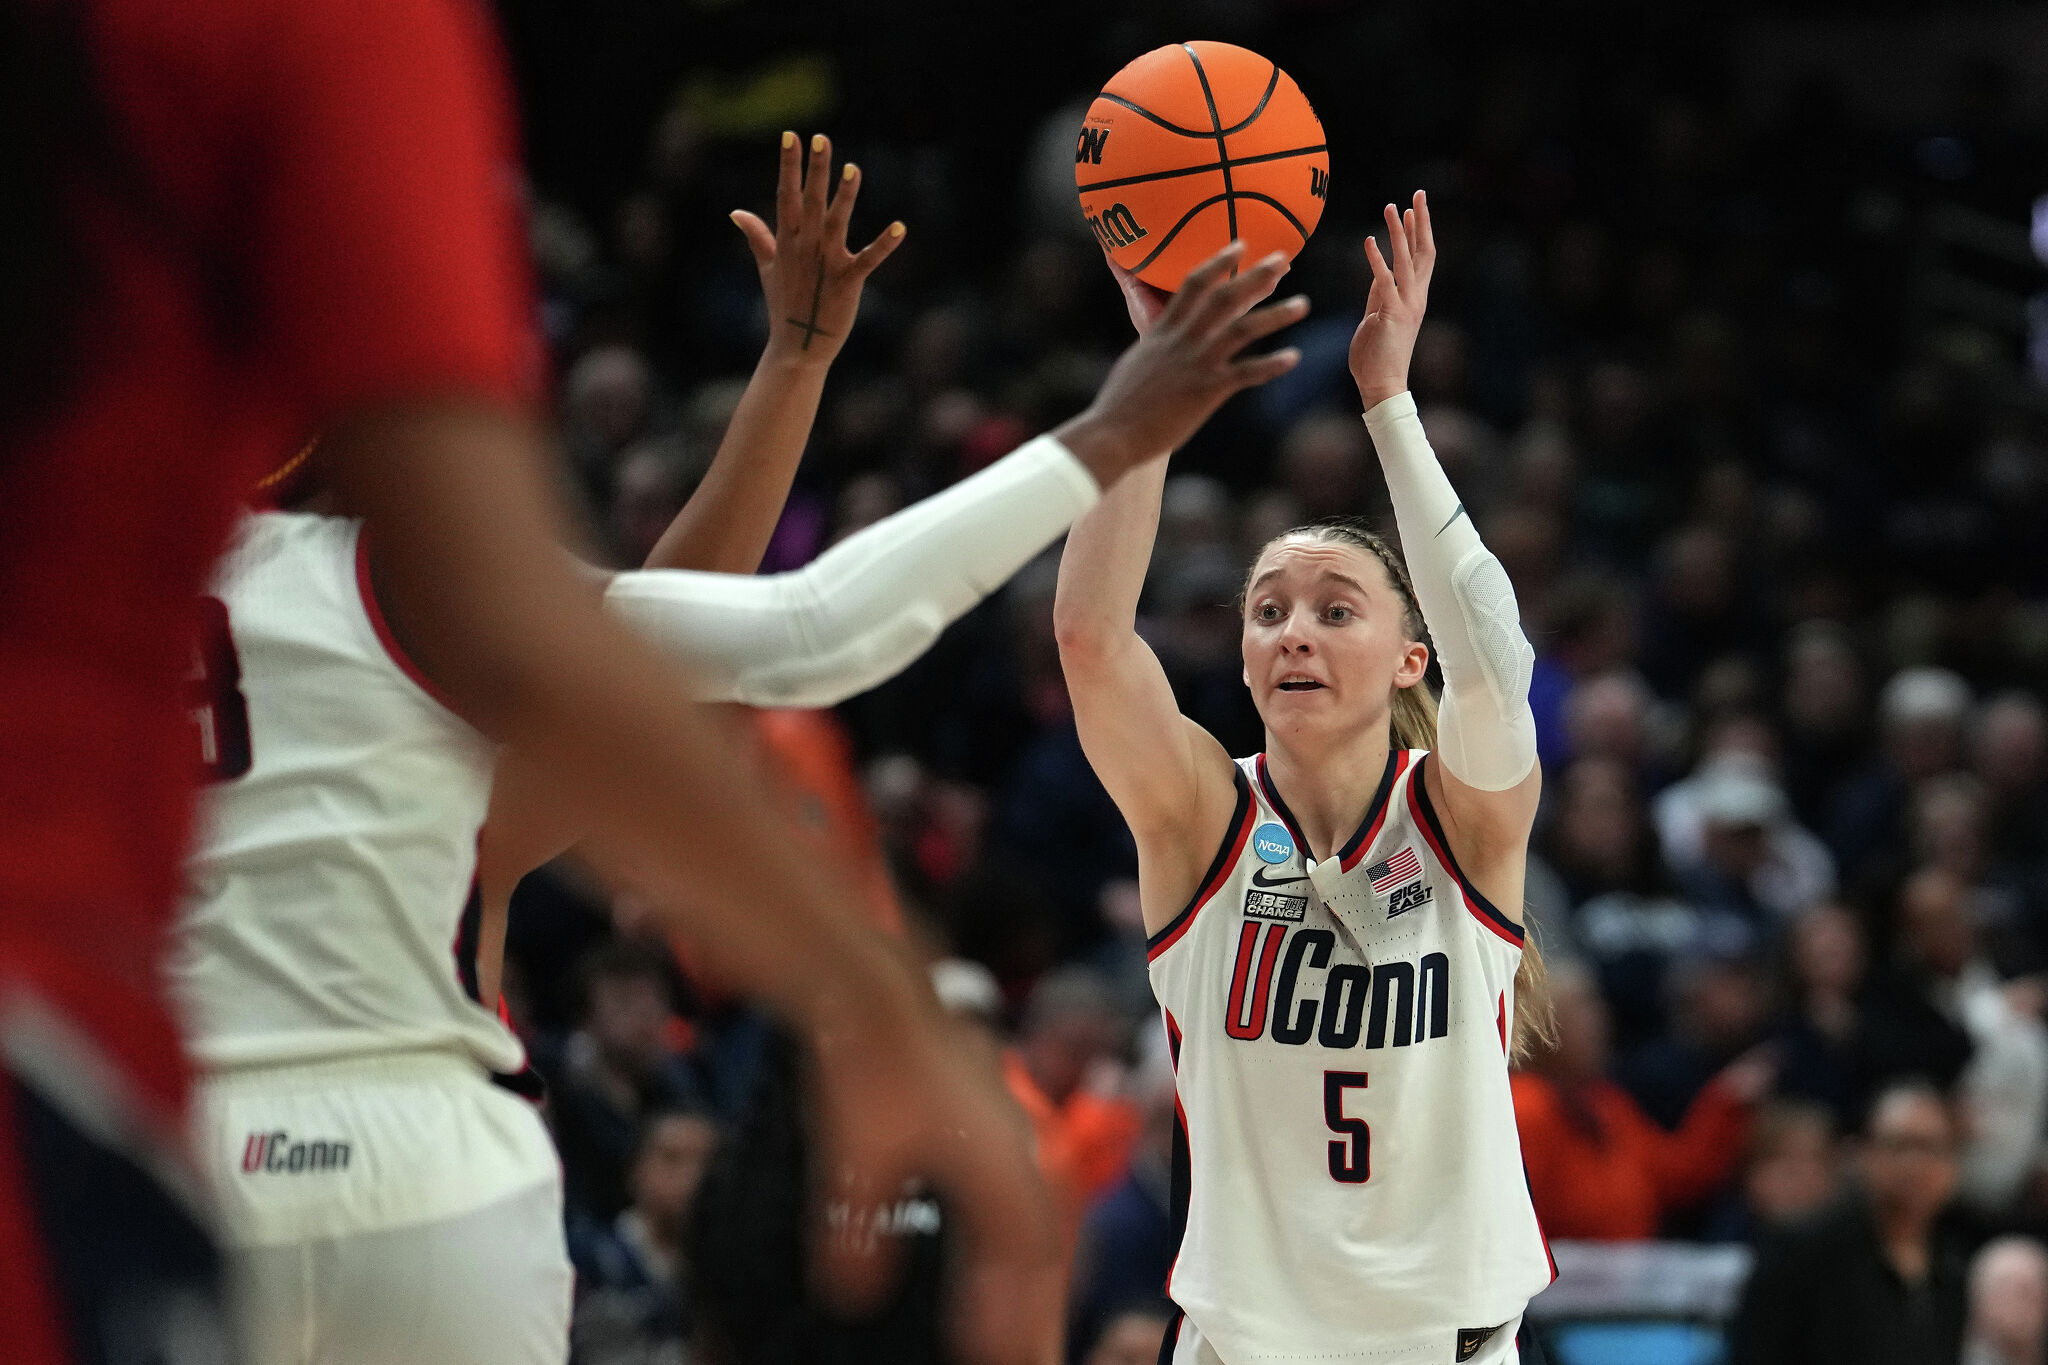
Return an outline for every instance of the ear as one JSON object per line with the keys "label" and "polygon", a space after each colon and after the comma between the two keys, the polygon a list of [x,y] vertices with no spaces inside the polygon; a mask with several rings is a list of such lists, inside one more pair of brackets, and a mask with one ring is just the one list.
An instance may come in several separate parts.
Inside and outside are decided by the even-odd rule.
{"label": "ear", "polygon": [[1405,688],[1421,684],[1426,674],[1430,656],[1429,647],[1419,642],[1408,642],[1393,680],[1396,688]]}

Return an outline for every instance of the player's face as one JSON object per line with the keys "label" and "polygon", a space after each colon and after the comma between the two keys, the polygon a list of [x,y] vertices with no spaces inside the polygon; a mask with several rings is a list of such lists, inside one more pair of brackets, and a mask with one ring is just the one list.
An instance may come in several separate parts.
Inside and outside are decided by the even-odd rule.
{"label": "player's face", "polygon": [[1311,731],[1378,720],[1387,713],[1395,687],[1417,683],[1426,667],[1427,649],[1408,638],[1403,598],[1376,555],[1347,543],[1302,537],[1285,540],[1267,550],[1255,566],[1246,598],[1241,644],[1245,679],[1267,728],[1282,733]]}

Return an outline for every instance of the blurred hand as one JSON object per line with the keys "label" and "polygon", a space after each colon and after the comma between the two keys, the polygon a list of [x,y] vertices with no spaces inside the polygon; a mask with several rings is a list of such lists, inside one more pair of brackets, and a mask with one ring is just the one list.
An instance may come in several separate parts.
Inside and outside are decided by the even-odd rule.
{"label": "blurred hand", "polygon": [[1144,334],[1117,361],[1090,407],[1054,433],[1106,486],[1130,466],[1179,447],[1229,396],[1287,373],[1300,359],[1292,347],[1264,355],[1240,357],[1246,346],[1299,320],[1308,312],[1307,300],[1299,296],[1259,309],[1288,267],[1278,252],[1231,277],[1244,249],[1234,242],[1191,273],[1150,322],[1142,321],[1152,301],[1127,289],[1133,316]]}
{"label": "blurred hand", "polygon": [[766,302],[770,334],[769,349],[793,362],[826,366],[836,357],[853,325],[866,278],[901,243],[906,229],[901,222],[893,223],[857,254],[848,251],[845,238],[860,182],[858,167],[845,165],[828,200],[831,159],[830,139],[820,135],[812,139],[807,172],[800,139],[792,132],[783,133],[773,231],[750,211],[738,210],[730,216],[745,237],[757,265]]}
{"label": "blurred hand", "polygon": [[[874,1210],[893,1206],[912,1182],[930,1182],[946,1196],[947,1218],[961,1235],[950,1313],[952,1336],[961,1359],[976,1365],[1056,1365],[1060,1355],[1065,1272],[1051,1199],[1038,1174],[1027,1123],[1006,1091],[986,1046],[976,1046],[969,1031],[926,998],[893,1018],[858,1004],[835,1019],[828,1008],[811,1029],[814,1084],[822,1133],[819,1181],[822,1209]],[[820,1263],[825,1291],[839,1306],[856,1311],[876,1304],[891,1281],[890,1238],[878,1238],[843,1220],[820,1225]]]}
{"label": "blurred hand", "polygon": [[1416,191],[1411,209],[1399,213],[1391,203],[1383,211],[1390,235],[1391,265],[1375,239],[1368,238],[1364,247],[1373,276],[1365,314],[1349,347],[1349,365],[1366,410],[1407,388],[1409,364],[1425,311],[1436,252],[1425,193]]}
{"label": "blurred hand", "polygon": [[1139,279],[1116,262],[1105,249],[1105,260],[1123,295],[1135,330],[1141,336],[1146,335],[1171,301],[1172,295]]}

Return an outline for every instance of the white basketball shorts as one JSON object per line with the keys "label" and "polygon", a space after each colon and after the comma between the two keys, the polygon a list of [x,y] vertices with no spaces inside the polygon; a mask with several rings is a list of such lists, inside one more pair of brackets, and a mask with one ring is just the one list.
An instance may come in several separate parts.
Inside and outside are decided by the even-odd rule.
{"label": "white basketball shorts", "polygon": [[[1171,1332],[1172,1348],[1170,1354],[1162,1349],[1162,1362],[1170,1361],[1172,1365],[1227,1365],[1191,1319],[1182,1314],[1177,1314]],[[1471,1355],[1464,1358],[1463,1365],[1518,1365],[1520,1357],[1516,1342],[1523,1320],[1519,1316],[1496,1332]],[[1454,1343],[1447,1343],[1444,1357],[1447,1363],[1455,1360],[1457,1349]]]}
{"label": "white basketball shorts", "polygon": [[563,1237],[560,1165],[538,1111],[490,1082],[478,1064],[450,1054],[397,1055],[218,1073],[201,1081],[195,1105],[198,1147],[218,1196],[236,1317],[247,1365],[559,1365],[566,1359],[572,1278]]}

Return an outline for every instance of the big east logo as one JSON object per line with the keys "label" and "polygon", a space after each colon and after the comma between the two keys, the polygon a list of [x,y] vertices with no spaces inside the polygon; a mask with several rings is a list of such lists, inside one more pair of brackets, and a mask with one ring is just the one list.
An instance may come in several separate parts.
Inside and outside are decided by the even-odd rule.
{"label": "big east logo", "polygon": [[[1335,1049],[1399,1047],[1447,1036],[1451,964],[1443,952],[1431,952],[1416,961],[1391,960],[1369,965],[1351,962],[1330,965],[1337,938],[1331,930],[1313,928],[1290,931],[1290,925],[1247,920],[1242,924],[1225,1016],[1226,1034],[1235,1040],[1254,1041],[1266,1036],[1270,1019],[1272,1040],[1289,1045],[1317,1044]],[[1323,973],[1319,991],[1304,975],[1305,971]]]}

